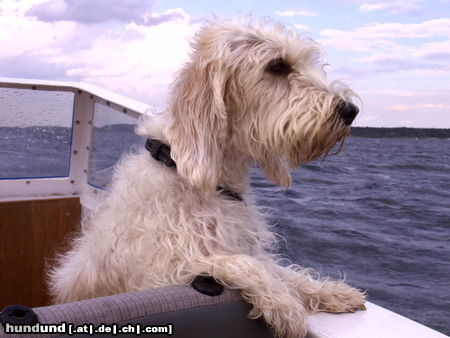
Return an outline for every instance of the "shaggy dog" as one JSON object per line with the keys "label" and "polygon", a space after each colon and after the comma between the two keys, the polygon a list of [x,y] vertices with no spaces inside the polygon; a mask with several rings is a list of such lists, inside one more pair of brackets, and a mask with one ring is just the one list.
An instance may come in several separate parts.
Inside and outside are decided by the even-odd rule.
{"label": "shaggy dog", "polygon": [[303,337],[307,331],[307,314],[318,311],[349,312],[364,308],[364,294],[344,283],[314,278],[310,271],[295,265],[285,267],[277,264],[278,257],[273,253],[275,238],[249,194],[248,167],[257,162],[268,178],[283,188],[291,184],[290,170],[331,151],[334,145],[346,137],[358,110],[351,101],[355,94],[342,83],[327,81],[319,59],[320,51],[314,43],[282,25],[263,22],[258,24],[223,21],[206,24],[196,35],[190,60],[177,75],[173,84],[167,110],[155,117],[142,120],[137,130],[139,134],[149,137],[148,150],[128,155],[117,166],[109,194],[93,215],[84,219],[81,233],[70,251],[61,256],[58,263],[50,272],[50,291],[58,303],[177,284],[188,284],[198,275],[209,275],[228,287],[240,289],[244,298],[253,305],[249,317],[254,318],[262,316],[278,336]]}

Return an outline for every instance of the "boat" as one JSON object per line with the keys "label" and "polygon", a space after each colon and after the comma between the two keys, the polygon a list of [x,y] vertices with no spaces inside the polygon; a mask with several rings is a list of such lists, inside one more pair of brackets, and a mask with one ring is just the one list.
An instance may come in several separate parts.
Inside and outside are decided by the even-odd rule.
{"label": "boat", "polygon": [[[77,336],[99,334],[106,336],[125,336],[149,333],[159,336],[172,335],[180,337],[272,337],[273,333],[261,319],[255,320],[247,318],[250,307],[236,290],[225,289],[213,280],[199,277],[192,285],[184,286],[177,285],[50,306],[50,299],[45,290],[44,275],[46,264],[50,263],[56,252],[64,250],[64,241],[78,226],[81,215],[95,209],[110,179],[114,164],[123,152],[144,142],[132,132],[139,117],[157,112],[154,107],[89,84],[81,83],[8,78],[0,78],[0,139],[21,153],[18,163],[6,163],[0,156],[0,310],[0,336],[37,337]],[[309,338],[376,338],[446,337],[445,335],[368,301],[367,310],[344,314],[317,313],[309,317]],[[114,133],[121,133],[121,142],[113,148],[107,138]],[[40,135],[37,142],[30,142],[31,134],[37,131]],[[58,155],[57,162],[50,161],[48,154]],[[5,127],[15,132],[7,135]],[[106,154],[104,144],[108,145]]]}

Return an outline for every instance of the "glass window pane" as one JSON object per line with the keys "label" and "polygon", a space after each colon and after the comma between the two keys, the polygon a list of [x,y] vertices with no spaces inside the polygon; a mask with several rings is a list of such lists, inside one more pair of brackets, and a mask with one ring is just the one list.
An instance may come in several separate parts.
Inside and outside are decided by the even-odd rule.
{"label": "glass window pane", "polygon": [[0,87],[0,179],[63,177],[69,176],[74,96],[73,92],[6,88]]}
{"label": "glass window pane", "polygon": [[115,109],[103,104],[96,102],[94,109],[94,118],[88,174],[88,183],[93,186],[103,189],[108,185],[111,180],[114,166],[122,154],[130,151],[134,145],[143,145],[144,138],[135,134],[134,130],[137,124],[137,120]]}

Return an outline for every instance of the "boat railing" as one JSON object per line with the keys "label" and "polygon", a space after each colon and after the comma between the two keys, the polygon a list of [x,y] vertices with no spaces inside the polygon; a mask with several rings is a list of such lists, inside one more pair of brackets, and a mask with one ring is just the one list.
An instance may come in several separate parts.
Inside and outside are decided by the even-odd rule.
{"label": "boat railing", "polygon": [[[138,117],[156,110],[148,105],[89,84],[82,83],[0,78],[0,132],[6,133],[6,126],[16,134],[9,136],[8,142],[0,140],[3,153],[22,162],[12,162],[4,156],[3,162],[0,166],[0,201],[11,201],[71,197],[80,197],[83,206],[90,207],[94,203],[99,192],[109,183],[113,166],[122,153],[128,151],[133,142],[139,142],[139,138],[133,133]],[[44,151],[33,146],[32,142],[44,141],[45,135],[39,135],[53,129],[54,138],[44,145],[40,144],[41,148],[49,148]],[[116,140],[108,140],[114,132],[116,136]],[[44,158],[48,153],[57,159]],[[117,135],[122,139],[117,141]]]}

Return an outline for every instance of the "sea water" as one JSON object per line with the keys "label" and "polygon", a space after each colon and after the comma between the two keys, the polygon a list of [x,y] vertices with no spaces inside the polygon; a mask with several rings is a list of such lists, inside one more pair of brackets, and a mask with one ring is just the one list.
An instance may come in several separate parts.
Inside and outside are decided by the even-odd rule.
{"label": "sea water", "polygon": [[450,334],[450,183],[450,140],[436,139],[404,139],[388,138],[382,139],[349,137],[346,141],[345,149],[337,156],[330,156],[323,162],[317,161],[307,164],[293,172],[293,186],[284,192],[265,180],[259,169],[252,170],[252,185],[258,196],[260,204],[272,207],[276,229],[286,240],[282,246],[282,252],[294,262],[306,267],[312,267],[322,275],[337,278],[345,275],[348,283],[361,289],[367,290],[368,300],[446,334]]}

